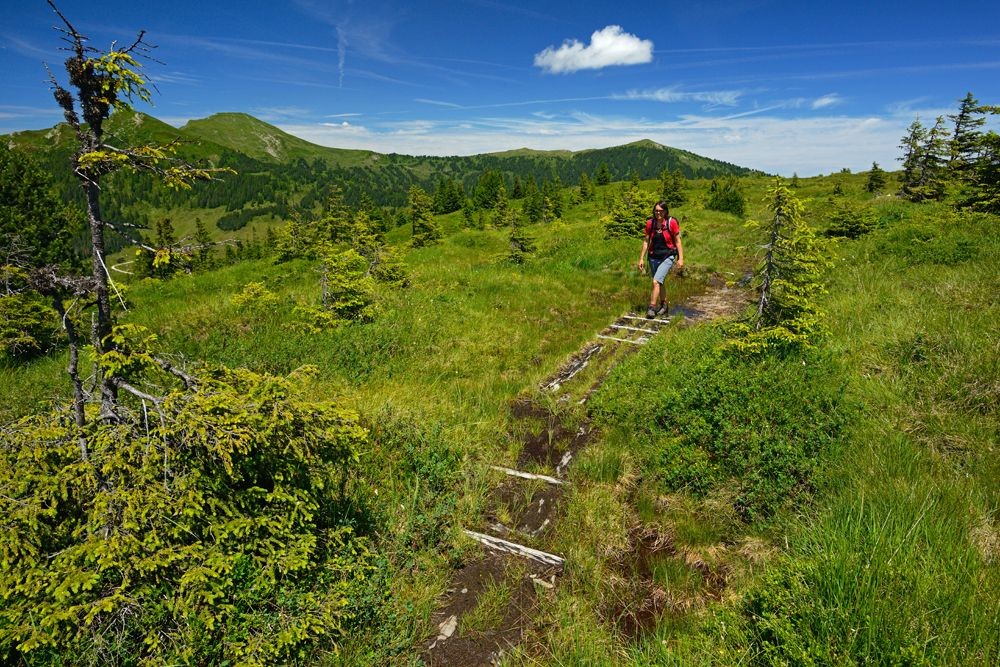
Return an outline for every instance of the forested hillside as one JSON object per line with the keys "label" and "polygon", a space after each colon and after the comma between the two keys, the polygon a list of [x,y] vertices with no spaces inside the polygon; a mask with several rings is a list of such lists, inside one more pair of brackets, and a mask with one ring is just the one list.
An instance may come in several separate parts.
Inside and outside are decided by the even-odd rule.
{"label": "forested hillside", "polygon": [[[547,180],[559,186],[577,185],[584,174],[601,183],[628,178],[635,172],[642,179],[657,178],[663,171],[676,171],[688,178],[710,178],[751,173],[748,169],[646,141],[617,147],[562,153],[523,151],[462,157],[421,157],[327,148],[311,144],[244,114],[218,114],[176,129],[145,114],[122,111],[108,120],[108,133],[124,144],[167,144],[176,141],[177,157],[192,163],[202,163],[234,170],[219,182],[195,185],[191,190],[179,192],[164,186],[146,174],[120,173],[113,176],[114,187],[102,191],[102,205],[110,218],[134,221],[150,229],[161,214],[182,221],[184,231],[193,232],[195,216],[203,219],[217,237],[229,237],[255,219],[265,227],[297,210],[312,211],[328,196],[330,186],[338,186],[347,205],[384,208],[386,217],[397,219],[396,209],[406,205],[410,186],[417,185],[430,192],[441,187],[442,180],[461,191],[461,198],[474,197],[482,182],[498,175],[513,198],[522,196],[524,182],[533,181],[540,186]],[[69,158],[74,149],[70,130],[64,123],[48,130],[15,133],[0,140],[29,153],[54,179],[61,198],[82,204],[82,195],[69,170]]]}

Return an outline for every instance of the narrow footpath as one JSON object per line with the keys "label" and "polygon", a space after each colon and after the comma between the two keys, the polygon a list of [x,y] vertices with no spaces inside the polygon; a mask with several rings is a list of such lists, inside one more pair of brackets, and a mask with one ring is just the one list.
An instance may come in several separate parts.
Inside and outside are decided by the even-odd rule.
{"label": "narrow footpath", "polygon": [[[465,536],[482,544],[486,556],[455,571],[446,593],[432,618],[435,631],[422,646],[421,657],[431,667],[470,667],[496,664],[509,649],[522,644],[534,629],[540,597],[556,592],[564,568],[565,558],[547,550],[548,539],[564,511],[563,496],[570,483],[566,475],[577,455],[596,437],[588,421],[569,426],[548,406],[548,402],[584,404],[622,357],[637,350],[674,323],[684,326],[737,315],[748,301],[747,290],[719,286],[670,309],[668,315],[650,320],[634,311],[621,316],[598,333],[556,371],[540,383],[534,398],[520,398],[511,405],[511,413],[523,444],[515,467],[490,465],[490,472],[500,480],[479,526],[463,526]],[[654,552],[667,546],[637,537],[643,551]],[[638,623],[638,613],[622,614],[626,626]],[[623,627],[627,635],[636,628]]]}

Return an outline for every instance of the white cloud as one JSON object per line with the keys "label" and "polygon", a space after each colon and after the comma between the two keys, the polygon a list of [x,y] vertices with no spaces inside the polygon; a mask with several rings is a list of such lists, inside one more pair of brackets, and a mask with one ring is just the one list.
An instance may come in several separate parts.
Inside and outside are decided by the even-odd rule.
{"label": "white cloud", "polygon": [[769,108],[728,116],[690,115],[669,121],[657,121],[641,118],[578,113],[549,118],[538,116],[474,118],[376,125],[365,128],[332,123],[323,125],[281,125],[285,131],[322,145],[416,155],[468,155],[528,147],[543,150],[575,150],[613,146],[644,139],[744,166],[789,176],[828,173],[847,167],[857,171],[868,169],[874,160],[886,168],[894,168],[899,154],[897,145],[912,118],[892,116],[806,116],[788,119],[769,113]]}
{"label": "white cloud", "polygon": [[736,106],[742,94],[740,91],[711,91],[695,92],[681,91],[674,87],[648,90],[631,90],[621,94],[612,95],[611,99],[626,100],[632,100],[655,101],[667,103],[698,102],[719,106]]}
{"label": "white cloud", "polygon": [[837,105],[842,103],[844,101],[839,95],[835,94],[828,94],[818,98],[812,102],[811,107],[815,110]]}
{"label": "white cloud", "polygon": [[607,66],[641,64],[651,62],[653,55],[653,41],[643,40],[634,35],[624,32],[620,26],[610,25],[592,33],[590,45],[585,45],[574,39],[567,40],[559,47],[550,46],[534,56],[534,65],[550,73],[568,73],[586,69],[601,69]]}

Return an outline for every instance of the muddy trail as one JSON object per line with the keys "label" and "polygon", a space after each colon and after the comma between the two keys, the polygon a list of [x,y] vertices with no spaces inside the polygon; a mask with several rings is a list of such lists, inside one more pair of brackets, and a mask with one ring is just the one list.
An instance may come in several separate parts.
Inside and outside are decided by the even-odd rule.
{"label": "muddy trail", "polygon": [[[424,663],[434,667],[467,667],[496,664],[511,648],[524,644],[539,628],[538,611],[544,597],[554,595],[563,573],[564,558],[547,550],[553,530],[565,512],[564,497],[569,484],[567,474],[575,458],[596,436],[585,414],[582,423],[567,423],[559,406],[570,403],[584,405],[617,363],[671,325],[685,326],[737,315],[747,302],[746,290],[726,288],[720,279],[708,291],[671,308],[667,316],[647,320],[637,311],[623,315],[600,331],[527,396],[517,399],[510,407],[513,435],[522,445],[514,469],[497,465],[489,466],[499,479],[478,527],[466,527],[465,534],[483,545],[482,557],[468,562],[454,573],[447,590],[431,620],[435,631],[420,648]],[[657,580],[657,572],[680,561],[696,583],[699,596],[717,598],[725,584],[725,573],[714,572],[701,561],[689,562],[676,553],[668,536],[635,530],[630,537],[629,555],[616,564],[616,574],[606,583],[610,593],[602,616],[628,640],[637,639],[668,610],[683,608],[690,600],[690,592],[674,591]]]}

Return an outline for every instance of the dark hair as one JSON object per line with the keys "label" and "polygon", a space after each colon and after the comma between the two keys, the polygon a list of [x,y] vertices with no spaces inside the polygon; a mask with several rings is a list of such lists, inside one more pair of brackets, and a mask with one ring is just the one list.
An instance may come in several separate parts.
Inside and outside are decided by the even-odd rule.
{"label": "dark hair", "polygon": [[655,215],[655,210],[658,206],[663,209],[664,216],[663,220],[669,224],[669,208],[668,203],[664,200],[660,200],[654,204],[652,218],[654,228],[656,232],[662,231],[660,224]]}

